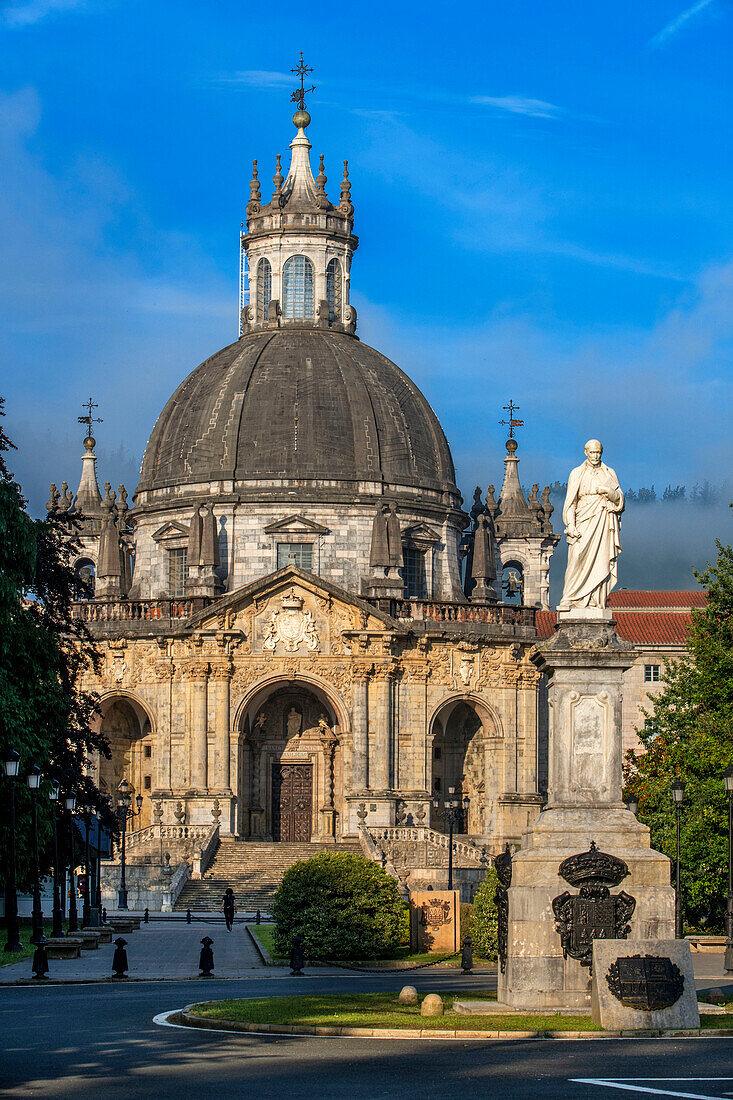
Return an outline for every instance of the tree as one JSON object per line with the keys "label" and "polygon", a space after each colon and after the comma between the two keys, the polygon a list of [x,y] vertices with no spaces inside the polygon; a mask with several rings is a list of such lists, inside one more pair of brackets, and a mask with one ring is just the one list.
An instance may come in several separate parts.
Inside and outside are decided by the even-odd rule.
{"label": "tree", "polygon": [[[72,603],[76,582],[71,564],[76,549],[71,521],[50,515],[40,521],[29,516],[22,491],[8,469],[4,455],[14,447],[0,425],[0,757],[11,747],[20,753],[20,775],[16,783],[17,833],[17,875],[19,887],[29,885],[31,850],[29,793],[24,779],[28,766],[34,763],[41,767],[46,777],[58,779],[64,788],[80,791],[102,812],[105,822],[114,829],[114,819],[96,787],[83,772],[92,752],[110,755],[106,739],[91,727],[97,707],[97,697],[79,688],[80,675],[98,659],[85,625],[72,617]],[[38,804],[41,846],[49,837],[48,783],[43,784]],[[7,796],[0,798],[0,853],[7,853],[9,821]],[[0,871],[4,882],[7,869],[0,858]],[[0,398],[0,416],[5,414]]]}
{"label": "tree", "polygon": [[686,656],[680,661],[666,661],[662,675],[663,691],[652,700],[645,728],[638,732],[644,750],[629,752],[625,769],[627,785],[639,798],[639,819],[650,826],[652,846],[675,858],[675,818],[669,785],[677,775],[686,783],[682,814],[680,875],[685,916],[690,925],[717,930],[722,929],[727,887],[727,802],[722,774],[733,764],[733,549],[717,541],[717,562],[695,576],[707,591],[707,607],[693,611]]}
{"label": "tree", "polygon": [[288,957],[295,934],[302,937],[305,957],[315,960],[338,959],[368,959],[388,956],[400,945],[404,907],[397,883],[378,865],[357,854],[327,852],[293,864],[286,872],[273,900],[272,915],[276,923],[274,942],[276,953]]}
{"label": "tree", "polygon": [[497,958],[498,940],[498,913],[495,897],[499,882],[497,873],[494,868],[490,868],[474,897],[470,930],[473,943],[474,955],[480,958],[493,959]]}

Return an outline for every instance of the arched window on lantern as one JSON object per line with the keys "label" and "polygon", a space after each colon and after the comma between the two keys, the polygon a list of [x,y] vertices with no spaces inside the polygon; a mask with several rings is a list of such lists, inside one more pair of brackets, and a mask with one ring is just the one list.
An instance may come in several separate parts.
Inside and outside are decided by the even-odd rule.
{"label": "arched window on lantern", "polygon": [[256,291],[257,299],[257,321],[262,322],[267,320],[267,315],[268,307],[272,294],[272,275],[270,262],[264,258],[259,261],[257,269]]}
{"label": "arched window on lantern", "polygon": [[508,561],[502,567],[502,595],[503,602],[516,605],[522,605],[524,601],[524,577],[522,565],[516,561]]}
{"label": "arched window on lantern", "polygon": [[338,259],[334,258],[327,264],[326,275],[326,291],[329,313],[329,324],[342,319],[342,286],[341,267]]}
{"label": "arched window on lantern", "polygon": [[77,600],[88,600],[94,598],[95,585],[95,567],[94,563],[91,559],[81,558],[74,565],[75,584],[74,585],[74,598]]}
{"label": "arched window on lantern", "polygon": [[314,270],[311,261],[303,255],[296,255],[288,258],[283,267],[283,317],[294,319],[312,319],[314,315]]}

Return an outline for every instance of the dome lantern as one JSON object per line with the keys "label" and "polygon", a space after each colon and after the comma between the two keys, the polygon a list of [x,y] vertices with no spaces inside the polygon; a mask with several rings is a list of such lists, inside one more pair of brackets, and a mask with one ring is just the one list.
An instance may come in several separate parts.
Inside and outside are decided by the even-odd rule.
{"label": "dome lantern", "polygon": [[246,251],[250,276],[251,296],[242,313],[242,334],[287,326],[314,327],[355,334],[357,313],[350,303],[350,271],[352,257],[359,240],[353,233],[353,209],[346,166],[338,205],[334,205],[327,197],[324,159],[321,155],[318,177],[314,178],[310,163],[311,142],[305,132],[312,119],[305,107],[305,96],[316,88],[304,88],[304,77],[313,70],[305,65],[301,54],[299,65],[294,70],[300,77],[300,86],[290,97],[297,107],[292,120],[297,132],[290,144],[291,160],[287,176],[283,178],[278,154],[274,193],[269,203],[261,204],[256,172],[250,185],[252,195],[247,207],[247,231],[242,237],[242,248]]}

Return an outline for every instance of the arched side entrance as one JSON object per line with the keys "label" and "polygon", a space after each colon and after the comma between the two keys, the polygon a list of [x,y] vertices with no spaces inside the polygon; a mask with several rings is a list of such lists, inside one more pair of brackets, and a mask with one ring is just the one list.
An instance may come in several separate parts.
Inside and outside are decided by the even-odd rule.
{"label": "arched side entrance", "polygon": [[130,784],[134,807],[134,799],[138,794],[144,797],[140,815],[132,827],[138,829],[151,825],[151,796],[154,772],[153,734],[149,717],[141,705],[128,697],[116,696],[102,700],[101,731],[110,744],[111,759],[101,758],[99,768],[99,786],[102,791],[111,796],[113,808],[116,804],[116,791],[123,778]]}
{"label": "arched side entrance", "polygon": [[335,709],[324,692],[312,684],[290,682],[266,685],[254,696],[240,717],[239,791],[240,831],[243,836],[290,843],[334,839],[340,831],[343,801],[343,758]]}
{"label": "arched side entrance", "polygon": [[[481,837],[491,830],[491,809],[497,786],[498,772],[496,724],[488,709],[476,701],[463,698],[455,698],[446,702],[435,714],[432,723],[432,795],[442,800],[450,797],[450,788],[454,789],[456,797],[468,796],[469,802],[468,808],[454,828],[455,832]],[[439,831],[447,831],[443,819],[431,806],[431,827]]]}

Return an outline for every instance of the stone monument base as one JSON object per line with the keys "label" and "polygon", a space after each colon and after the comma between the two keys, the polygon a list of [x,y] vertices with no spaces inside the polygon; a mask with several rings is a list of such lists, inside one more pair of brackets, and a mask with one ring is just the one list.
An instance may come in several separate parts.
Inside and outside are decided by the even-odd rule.
{"label": "stone monument base", "polygon": [[649,830],[621,803],[617,806],[567,806],[543,811],[524,838],[522,849],[513,855],[511,863],[511,885],[508,892],[507,951],[499,972],[498,1001],[515,1008],[536,1011],[545,1008],[551,1011],[562,1007],[589,1010],[591,1006],[591,968],[564,951],[552,901],[564,894],[577,894],[560,874],[560,866],[567,858],[590,851],[592,841],[601,853],[607,853],[626,864],[629,874],[620,882],[620,889],[610,889],[610,900],[622,891],[636,901],[630,921],[629,946],[636,940],[664,940],[674,937],[674,892],[670,885],[670,859],[649,847]]}

